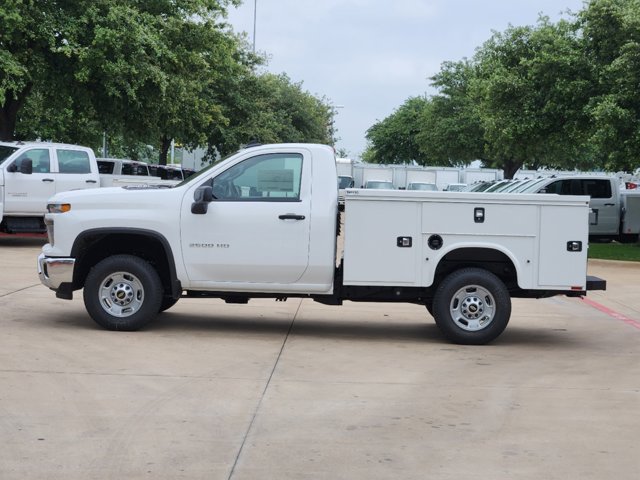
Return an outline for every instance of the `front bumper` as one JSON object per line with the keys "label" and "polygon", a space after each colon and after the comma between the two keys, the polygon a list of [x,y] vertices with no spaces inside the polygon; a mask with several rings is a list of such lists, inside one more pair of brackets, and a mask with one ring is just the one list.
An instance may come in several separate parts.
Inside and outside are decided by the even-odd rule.
{"label": "front bumper", "polygon": [[75,258],[58,258],[46,257],[42,252],[38,257],[37,268],[38,266],[38,275],[42,284],[53,290],[59,290],[62,284],[71,284],[73,280],[73,273],[75,262]]}

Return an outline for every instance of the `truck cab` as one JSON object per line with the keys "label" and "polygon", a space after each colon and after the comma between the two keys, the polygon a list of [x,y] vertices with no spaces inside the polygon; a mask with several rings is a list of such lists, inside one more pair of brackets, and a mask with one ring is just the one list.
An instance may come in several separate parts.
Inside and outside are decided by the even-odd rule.
{"label": "truck cab", "polygon": [[0,142],[0,230],[11,233],[22,232],[44,232],[43,218],[48,198],[59,192],[99,187],[99,175],[96,161],[92,150],[82,146],[36,142],[30,143],[16,142]]}

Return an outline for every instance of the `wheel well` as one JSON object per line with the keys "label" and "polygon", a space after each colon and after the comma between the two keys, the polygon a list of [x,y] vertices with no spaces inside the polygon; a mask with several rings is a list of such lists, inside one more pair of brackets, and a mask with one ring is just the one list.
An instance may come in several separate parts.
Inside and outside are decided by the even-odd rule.
{"label": "wheel well", "polygon": [[165,295],[176,295],[178,290],[174,263],[170,248],[163,238],[150,233],[136,232],[111,232],[98,231],[88,233],[76,240],[71,254],[76,260],[73,282],[74,289],[82,288],[91,268],[104,259],[117,254],[126,254],[135,256],[143,259],[150,263],[157,271],[162,283]]}
{"label": "wheel well", "polygon": [[490,271],[500,278],[510,290],[517,288],[517,271],[511,259],[504,253],[494,249],[484,248],[460,248],[447,253],[440,261],[435,272],[435,283],[439,283],[444,278],[454,271],[462,268],[471,267],[481,268]]}

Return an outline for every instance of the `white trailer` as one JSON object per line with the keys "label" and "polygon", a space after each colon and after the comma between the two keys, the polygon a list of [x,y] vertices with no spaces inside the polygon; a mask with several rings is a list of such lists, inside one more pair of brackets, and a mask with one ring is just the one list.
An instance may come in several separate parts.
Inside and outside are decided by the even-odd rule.
{"label": "white trailer", "polygon": [[406,178],[403,187],[407,187],[410,183],[428,183],[437,184],[437,172],[433,170],[424,169],[420,168],[407,168],[406,171]]}
{"label": "white trailer", "polygon": [[451,167],[441,167],[439,168],[432,168],[431,170],[436,172],[436,183],[439,190],[444,190],[448,185],[457,183],[461,183],[461,173],[459,169]]}
{"label": "white trailer", "polygon": [[390,166],[384,165],[362,164],[353,165],[355,187],[362,187],[369,181],[378,181],[393,182],[393,171]]}
{"label": "white trailer", "polygon": [[502,170],[495,169],[479,168],[468,168],[464,170],[463,176],[464,178],[464,183],[468,184],[468,185],[480,182],[483,182],[499,180],[503,178],[503,174]]}

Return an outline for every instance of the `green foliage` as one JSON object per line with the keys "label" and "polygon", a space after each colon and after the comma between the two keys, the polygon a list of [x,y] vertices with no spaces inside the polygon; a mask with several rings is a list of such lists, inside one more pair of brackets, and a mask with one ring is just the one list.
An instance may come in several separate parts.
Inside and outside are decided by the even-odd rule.
{"label": "green foliage", "polygon": [[603,244],[601,243],[593,243],[589,244],[588,257],[595,259],[602,259],[640,262],[640,243],[632,244],[622,244],[615,242]]}
{"label": "green foliage", "polygon": [[[229,123],[215,125],[209,138],[209,145],[215,148],[221,155],[225,155],[252,141],[264,143],[291,142],[308,142],[334,144],[332,127],[334,110],[326,99],[316,97],[303,90],[301,83],[294,83],[284,74],[278,75],[267,73],[258,75],[248,72],[237,80],[237,85],[224,92],[225,97],[223,113]],[[229,128],[230,123],[234,128]]]}
{"label": "green foliage", "polygon": [[416,138],[419,132],[420,118],[427,104],[427,100],[421,97],[414,97],[409,99],[391,115],[382,121],[375,124],[366,132],[366,137],[372,144],[366,158],[373,163],[390,164],[398,164],[409,163],[413,161],[423,164],[422,157]]}
{"label": "green foliage", "polygon": [[212,142],[222,153],[233,150],[255,136],[266,141],[315,141],[329,143],[333,140],[333,110],[324,99],[310,95],[285,76],[256,75],[254,68],[264,60],[250,53],[245,42],[234,34],[223,21],[227,6],[239,4],[239,0],[169,0],[139,1],[100,0],[56,1],[6,0],[0,8],[0,139],[38,138],[101,146],[104,132],[108,134],[111,151],[146,156],[150,144],[158,149],[163,164],[172,139],[190,148]]}
{"label": "green foliage", "polygon": [[474,69],[469,61],[465,60],[460,62],[445,62],[440,72],[432,78],[433,85],[439,89],[440,94],[430,98],[421,118],[421,127],[416,139],[422,152],[430,165],[455,166],[465,165],[476,159],[484,159],[484,130],[474,99],[470,93],[471,81],[474,77]]}
{"label": "green foliage", "polygon": [[497,33],[479,49],[475,57],[476,74],[471,83],[472,96],[476,102],[484,131],[485,153],[488,165],[504,169],[506,178],[510,178],[521,166],[538,167],[572,168],[577,165],[575,159],[585,159],[586,151],[583,131],[586,121],[582,112],[588,100],[591,86],[589,63],[571,24],[565,21],[553,24],[543,17],[535,27],[510,27],[503,33]]}
{"label": "green foliage", "polygon": [[633,171],[640,165],[640,97],[637,92],[640,81],[640,0],[591,0],[573,21],[561,20],[555,24],[542,16],[535,26],[509,27],[503,32],[497,32],[477,50],[472,59],[458,62],[444,62],[440,72],[430,79],[439,93],[429,98],[409,99],[390,116],[372,126],[366,134],[370,145],[363,157],[372,162],[395,163],[412,160],[435,165],[461,165],[480,158],[485,166],[504,169],[505,177],[510,178],[521,168],[597,169]]}
{"label": "green foliage", "polygon": [[586,109],[591,118],[590,140],[602,159],[604,167],[610,170],[634,171],[640,164],[640,97],[637,92],[640,81],[640,0],[592,0],[578,16],[583,33],[586,51],[591,60],[595,79],[595,91]]}

